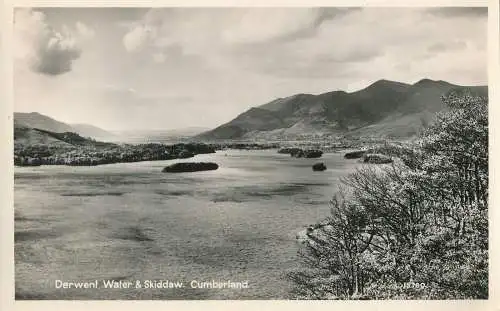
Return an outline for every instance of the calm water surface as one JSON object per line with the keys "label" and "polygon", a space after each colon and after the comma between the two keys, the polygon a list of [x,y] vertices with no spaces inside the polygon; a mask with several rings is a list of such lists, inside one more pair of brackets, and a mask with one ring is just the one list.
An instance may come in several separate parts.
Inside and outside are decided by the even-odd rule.
{"label": "calm water surface", "polygon": [[[344,176],[360,164],[352,160],[344,160],[341,154],[325,154],[321,160],[329,167],[326,172],[313,172],[311,166],[319,159],[297,159],[271,151],[241,151],[231,150],[180,161],[212,161],[221,165],[217,171],[176,174],[160,173],[163,167],[178,160],[116,164],[93,167],[48,166],[15,168],[15,253],[16,295],[18,299],[285,299],[291,285],[284,275],[297,265],[297,245],[294,235],[305,227],[329,215],[329,201],[337,187],[339,177]],[[110,280],[160,280],[183,281],[186,287],[179,289],[55,289],[55,280],[72,281]],[[189,284],[192,280],[203,281],[220,280],[249,281],[249,289],[190,289]]]}

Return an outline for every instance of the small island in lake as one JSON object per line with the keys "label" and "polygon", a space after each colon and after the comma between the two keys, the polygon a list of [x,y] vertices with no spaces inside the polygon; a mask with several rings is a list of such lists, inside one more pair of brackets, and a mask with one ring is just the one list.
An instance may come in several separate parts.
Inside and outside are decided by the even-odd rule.
{"label": "small island in lake", "polygon": [[312,166],[313,171],[325,171],[327,168],[325,164],[321,162],[319,163],[317,163]]}
{"label": "small island in lake", "polygon": [[162,172],[172,173],[193,172],[201,171],[216,170],[219,168],[218,164],[210,162],[188,162],[184,163],[176,163],[168,166],[163,169]]}

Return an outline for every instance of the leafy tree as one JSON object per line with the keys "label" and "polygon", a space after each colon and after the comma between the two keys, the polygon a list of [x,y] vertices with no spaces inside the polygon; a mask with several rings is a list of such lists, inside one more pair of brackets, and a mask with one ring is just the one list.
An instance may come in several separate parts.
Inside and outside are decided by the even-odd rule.
{"label": "leafy tree", "polygon": [[327,220],[309,229],[306,240],[300,251],[306,268],[289,273],[295,284],[295,294],[302,298],[327,299],[415,299],[488,298],[488,128],[487,109],[488,99],[465,89],[451,91],[442,99],[450,109],[439,114],[433,124],[414,143],[380,146],[378,150],[398,158],[393,165],[378,167],[364,167],[351,174],[342,181],[344,186],[332,201],[332,215]]}

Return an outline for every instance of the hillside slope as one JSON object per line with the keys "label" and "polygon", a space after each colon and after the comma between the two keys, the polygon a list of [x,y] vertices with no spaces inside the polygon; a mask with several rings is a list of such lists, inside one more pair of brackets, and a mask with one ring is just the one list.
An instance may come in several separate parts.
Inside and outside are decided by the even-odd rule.
{"label": "hillside slope", "polygon": [[41,114],[37,112],[26,113],[14,112],[14,126],[17,127],[35,128],[58,133],[67,132],[76,132],[70,125],[56,120],[45,115]]}
{"label": "hillside slope", "polygon": [[73,132],[85,137],[90,137],[94,139],[105,139],[112,138],[116,135],[95,126],[86,124],[72,124],[72,125],[58,121],[50,117],[36,112],[26,113],[14,112],[14,127],[20,127],[38,129],[56,133]]}
{"label": "hillside slope", "polygon": [[104,140],[113,139],[117,136],[113,133],[107,131],[93,125],[87,124],[71,124],[70,126],[74,129],[74,133],[75,132],[82,136],[87,137],[91,137],[91,138]]}
{"label": "hillside slope", "polygon": [[66,132],[58,133],[41,129],[25,127],[18,125],[14,127],[14,145],[17,146],[42,146],[41,145],[49,147],[80,147],[84,146],[89,147],[111,147],[116,146],[116,144],[98,141],[80,136],[79,134],[71,132]]}

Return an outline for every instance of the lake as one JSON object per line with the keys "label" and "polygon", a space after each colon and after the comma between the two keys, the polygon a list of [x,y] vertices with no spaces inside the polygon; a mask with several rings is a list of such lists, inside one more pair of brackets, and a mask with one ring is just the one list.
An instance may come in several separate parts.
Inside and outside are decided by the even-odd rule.
{"label": "lake", "polygon": [[[296,159],[273,150],[257,151],[226,150],[211,154],[198,155],[191,159],[115,164],[91,167],[49,166],[15,168],[15,286],[17,299],[286,299],[291,285],[284,275],[298,265],[296,233],[308,225],[316,223],[329,215],[329,201],[337,189],[340,177],[346,175],[360,165],[356,160],[345,160],[342,153],[325,153],[321,159]],[[75,289],[55,288],[55,281],[76,282],[114,280],[130,281],[163,280],[183,283],[183,288]],[[174,174],[162,173],[161,169],[172,162],[213,161],[220,165],[219,170],[202,172]],[[192,280],[200,282],[214,280],[239,282],[248,281],[249,288],[227,289],[194,289],[189,286]],[[311,165],[321,161],[329,168],[323,172],[312,172]]]}

